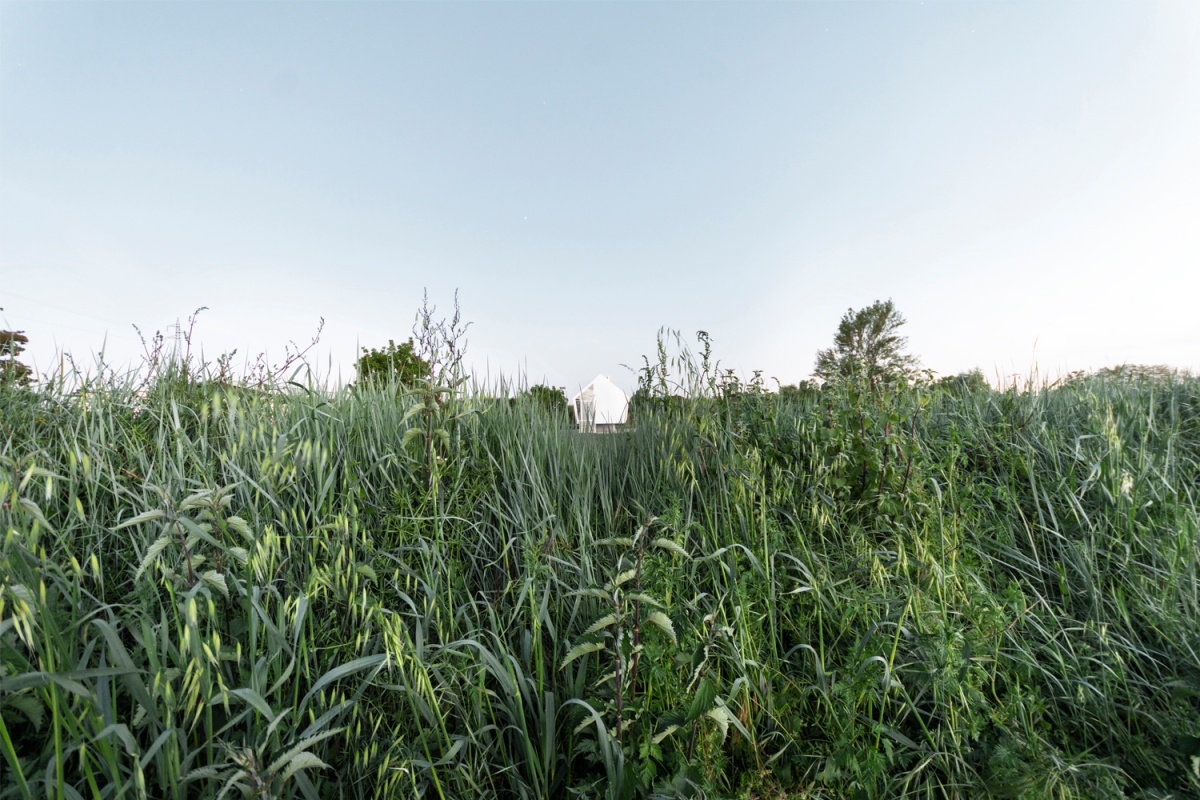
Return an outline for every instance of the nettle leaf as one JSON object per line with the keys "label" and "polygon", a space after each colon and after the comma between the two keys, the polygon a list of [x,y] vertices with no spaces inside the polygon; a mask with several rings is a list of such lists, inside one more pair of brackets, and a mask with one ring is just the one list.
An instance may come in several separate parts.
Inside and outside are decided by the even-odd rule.
{"label": "nettle leaf", "polygon": [[141,576],[161,555],[164,550],[172,541],[174,537],[170,532],[162,535],[150,546],[142,560],[134,577],[135,583]]}
{"label": "nettle leaf", "polygon": [[722,744],[727,736],[732,715],[726,707],[722,705],[717,705],[704,715],[713,720],[717,724],[721,734]]}
{"label": "nettle leaf", "polygon": [[751,739],[750,733],[725,702],[717,697],[716,704],[713,710],[709,712],[708,716],[713,719],[713,713],[720,713],[724,720],[726,726],[731,726],[741,734],[747,740]]}
{"label": "nettle leaf", "polygon": [[672,734],[679,729],[679,725],[672,724],[670,725],[652,739],[654,744],[659,744]]}
{"label": "nettle leaf", "polygon": [[576,645],[570,649],[560,665],[560,669],[566,667],[570,662],[587,654],[603,650],[605,646],[603,642],[584,642]]}
{"label": "nettle leaf", "polygon": [[633,541],[631,538],[623,537],[612,537],[596,540],[592,543],[595,545],[605,545],[629,547],[633,547]]}
{"label": "nettle leaf", "polygon": [[228,768],[223,765],[207,765],[192,770],[182,777],[181,784],[185,784],[195,780],[217,778]]}
{"label": "nettle leaf", "polygon": [[612,670],[602,675],[594,682],[593,687],[598,689],[611,680],[615,680],[617,674],[615,670]]}
{"label": "nettle leaf", "polygon": [[281,778],[284,782],[299,770],[309,767],[317,767],[322,768],[328,766],[308,750],[321,741],[341,733],[345,728],[339,727],[314,736],[303,739],[295,744],[287,751],[273,761],[267,769],[267,773],[278,774],[280,770],[284,770]]}
{"label": "nettle leaf", "polygon": [[615,614],[609,614],[595,621],[584,633],[585,636],[592,634],[617,622],[617,615]]}
{"label": "nettle leaf", "polygon": [[218,503],[223,508],[228,506],[232,501],[232,492],[239,487],[241,482],[236,482],[216,489],[213,493],[213,500]]}
{"label": "nettle leaf", "polygon": [[255,538],[249,524],[241,517],[235,515],[228,517],[225,521],[227,526],[234,531],[250,542],[254,542]]}
{"label": "nettle leaf", "polygon": [[203,573],[200,577],[206,583],[217,588],[224,596],[229,597],[229,592],[224,575],[219,573],[214,570],[210,570]]}
{"label": "nettle leaf", "polygon": [[677,639],[672,622],[668,616],[662,611],[655,611],[645,618],[646,622],[655,625],[668,635],[673,644],[677,645]]}
{"label": "nettle leaf", "polygon": [[46,717],[45,708],[41,701],[36,696],[31,695],[10,695],[5,701],[7,705],[21,712],[29,721],[36,731],[40,731]]}
{"label": "nettle leaf", "polygon": [[417,428],[409,428],[406,432],[403,438],[401,446],[406,447],[413,441],[419,439],[423,433],[421,429]]}
{"label": "nettle leaf", "polygon": [[636,576],[637,572],[636,568],[620,573],[615,577],[609,587],[614,589],[631,580]]}
{"label": "nettle leaf", "polygon": [[50,524],[36,503],[28,498],[23,497],[18,500],[18,505],[23,508],[30,514],[44,527],[54,534],[57,530]]}
{"label": "nettle leaf", "polygon": [[627,601],[639,601],[657,608],[664,608],[663,604],[648,594],[637,592],[639,593],[629,593],[624,596]]}
{"label": "nettle leaf", "polygon": [[599,598],[608,600],[610,597],[610,593],[602,589],[592,588],[569,592],[569,596],[586,596]]}
{"label": "nettle leaf", "polygon": [[315,755],[309,752],[301,752],[292,757],[289,762],[286,769],[281,776],[281,780],[285,782],[294,774],[299,770],[309,768],[325,768],[329,766]]}
{"label": "nettle leaf", "polygon": [[683,557],[690,559],[690,554],[681,546],[672,540],[665,538],[659,538],[652,541],[651,545],[659,549],[665,550]]}
{"label": "nettle leaf", "polygon": [[147,483],[144,488],[158,495],[164,504],[169,503],[169,493],[163,488],[156,485]]}
{"label": "nettle leaf", "polygon": [[119,530],[133,526],[141,523],[163,519],[167,515],[162,509],[154,509],[140,514],[115,527],[114,530]]}
{"label": "nettle leaf", "polygon": [[713,708],[718,692],[716,684],[708,678],[703,678],[693,697],[686,718],[686,722],[692,722],[703,716]]}
{"label": "nettle leaf", "polygon": [[186,511],[207,506],[212,505],[212,494],[211,490],[201,490],[187,497],[178,507],[178,511]]}

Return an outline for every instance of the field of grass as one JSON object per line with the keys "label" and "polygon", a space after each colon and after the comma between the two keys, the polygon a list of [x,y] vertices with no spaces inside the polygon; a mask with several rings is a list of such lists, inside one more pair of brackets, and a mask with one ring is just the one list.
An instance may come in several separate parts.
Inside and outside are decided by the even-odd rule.
{"label": "field of grass", "polygon": [[96,379],[73,389],[0,389],[0,798],[346,797],[1151,798],[1200,797],[1200,379],[1084,379],[1032,391],[938,388],[833,389],[786,401],[755,386],[693,380],[693,398],[642,403],[633,430],[608,436],[583,435],[535,403],[500,401],[456,387],[252,390],[187,379],[166,368],[138,393],[132,380]]}

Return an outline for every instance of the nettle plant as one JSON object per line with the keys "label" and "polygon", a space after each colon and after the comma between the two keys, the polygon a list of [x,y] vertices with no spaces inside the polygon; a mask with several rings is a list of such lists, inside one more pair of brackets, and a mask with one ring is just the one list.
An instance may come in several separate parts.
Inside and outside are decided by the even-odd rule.
{"label": "nettle plant", "polygon": [[[590,684],[594,694],[587,699],[567,702],[582,706],[585,712],[575,734],[594,726],[597,738],[576,744],[576,750],[604,766],[607,774],[606,791],[610,798],[630,798],[651,793],[657,797],[692,796],[705,781],[693,765],[701,735],[709,723],[718,731],[722,742],[732,726],[748,739],[750,735],[719,693],[721,681],[713,659],[715,644],[732,632],[718,621],[719,610],[710,610],[696,630],[695,648],[690,654],[682,650],[667,605],[642,585],[649,567],[670,569],[649,560],[666,554],[690,561],[688,551],[669,538],[650,533],[656,518],[652,517],[631,536],[596,540],[595,546],[620,549],[608,582],[573,593],[601,600],[600,613],[568,651],[560,667],[596,654],[602,676]],[[587,673],[582,665],[573,677],[578,686]]]}
{"label": "nettle plant", "polygon": [[[688,554],[680,545],[664,537],[650,539],[650,527],[656,518],[652,518],[631,537],[615,537],[595,541],[596,546],[625,548],[616,561],[613,577],[601,587],[592,587],[580,590],[575,595],[599,598],[605,612],[584,631],[583,638],[570,649],[562,663],[563,669],[574,660],[591,653],[601,653],[601,664],[607,659],[612,668],[596,682],[595,687],[609,690],[603,701],[614,722],[610,732],[619,747],[630,724],[637,724],[641,709],[634,705],[638,696],[638,675],[642,654],[645,648],[644,632],[657,629],[675,647],[678,643],[673,624],[663,603],[643,589],[642,584],[647,549],[669,552],[689,559]],[[591,723],[589,719],[580,729]]]}
{"label": "nettle plant", "polygon": [[[733,629],[720,620],[723,597],[703,619],[702,637],[693,650],[682,698],[682,705],[662,716],[652,742],[661,759],[661,747],[670,738],[679,749],[680,769],[669,784],[670,791],[659,791],[658,795],[694,796],[698,787],[704,785],[704,779],[694,763],[706,721],[714,724],[719,734],[719,743],[723,744],[732,726],[748,741],[753,737],[720,694],[721,681],[715,651],[720,640],[733,640]],[[735,681],[729,700],[736,694],[738,684],[745,678]],[[711,756],[711,748],[706,748],[706,756]]]}
{"label": "nettle plant", "polygon": [[[237,487],[237,483],[213,489],[206,489],[195,492],[177,504],[172,500],[171,493],[159,486],[148,484],[146,489],[159,497],[162,506],[142,513],[113,528],[119,530],[148,523],[160,523],[159,534],[146,549],[134,578],[135,584],[149,568],[159,563],[164,577],[181,588],[188,589],[201,582],[219,590],[226,597],[230,596],[227,577],[235,564],[239,567],[247,563],[249,556],[245,548],[231,545],[231,533],[237,533],[249,543],[254,543],[254,536],[245,520],[228,512],[233,492]],[[202,550],[211,555],[213,563],[207,570],[209,558]],[[168,558],[167,553],[174,553],[174,557]]]}
{"label": "nettle plant", "polygon": [[425,493],[431,494],[435,492],[440,472],[449,459],[459,420],[472,412],[459,408],[458,400],[468,379],[463,364],[467,342],[465,338],[470,323],[463,323],[456,291],[452,318],[435,319],[436,307],[430,305],[426,293],[413,328],[418,359],[428,371],[425,375],[411,381],[410,395],[415,399],[405,415],[405,423],[416,417],[417,421],[406,433],[402,443],[404,447],[416,453],[420,462]]}
{"label": "nettle plant", "polygon": [[825,466],[829,473],[834,496],[842,502],[867,504],[883,514],[896,514],[904,503],[908,489],[918,483],[913,474],[918,459],[917,424],[920,411],[928,405],[929,395],[921,391],[922,383],[911,384],[905,376],[868,379],[866,372],[856,372],[825,390],[824,424],[817,430],[823,445]]}
{"label": "nettle plant", "polygon": [[[610,771],[610,790],[617,798],[629,794],[620,790],[620,784],[626,783],[624,751],[626,742],[638,740],[647,703],[639,692],[639,674],[646,645],[646,634],[654,630],[674,647],[678,645],[677,635],[664,603],[643,589],[642,585],[648,551],[668,552],[686,559],[690,557],[681,546],[665,537],[651,538],[650,529],[656,518],[652,517],[630,537],[616,537],[597,540],[594,544],[599,547],[623,548],[615,563],[611,579],[604,584],[579,590],[576,595],[600,599],[603,613],[593,621],[563,659],[563,670],[575,660],[593,653],[599,654],[601,669],[609,668],[591,687],[599,693],[592,700],[591,707],[600,713],[588,715],[576,729],[576,734],[594,723],[600,740],[597,745]],[[620,766],[613,770],[610,757],[614,744]]]}

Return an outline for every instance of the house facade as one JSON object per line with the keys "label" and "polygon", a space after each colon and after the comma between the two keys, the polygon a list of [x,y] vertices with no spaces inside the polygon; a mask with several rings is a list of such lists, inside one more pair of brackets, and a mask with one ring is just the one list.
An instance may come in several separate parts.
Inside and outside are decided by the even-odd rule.
{"label": "house facade", "polygon": [[623,390],[604,375],[599,375],[570,400],[580,432],[601,433],[613,432],[627,426],[629,418],[629,399]]}

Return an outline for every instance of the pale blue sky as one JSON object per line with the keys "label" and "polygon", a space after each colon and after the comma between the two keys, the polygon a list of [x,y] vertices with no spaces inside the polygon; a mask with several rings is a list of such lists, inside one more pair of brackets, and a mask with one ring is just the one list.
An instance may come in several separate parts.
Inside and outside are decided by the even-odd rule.
{"label": "pale blue sky", "polygon": [[49,369],[60,346],[84,357],[104,340],[118,362],[141,351],[130,323],[153,331],[208,305],[197,330],[209,356],[237,346],[240,356],[310,338],[321,315],[327,322],[318,360],[351,378],[355,347],[406,338],[424,286],[444,310],[459,287],[473,365],[575,388],[603,371],[627,387],[660,326],[710,332],[723,364],[793,382],[806,376],[846,309],[891,296],[906,316],[912,349],[937,372],[1027,373],[1035,359],[1045,373],[1131,361],[1200,368],[1200,3],[397,3],[39,3],[0,1],[0,302],[3,326],[26,329],[39,369]]}

